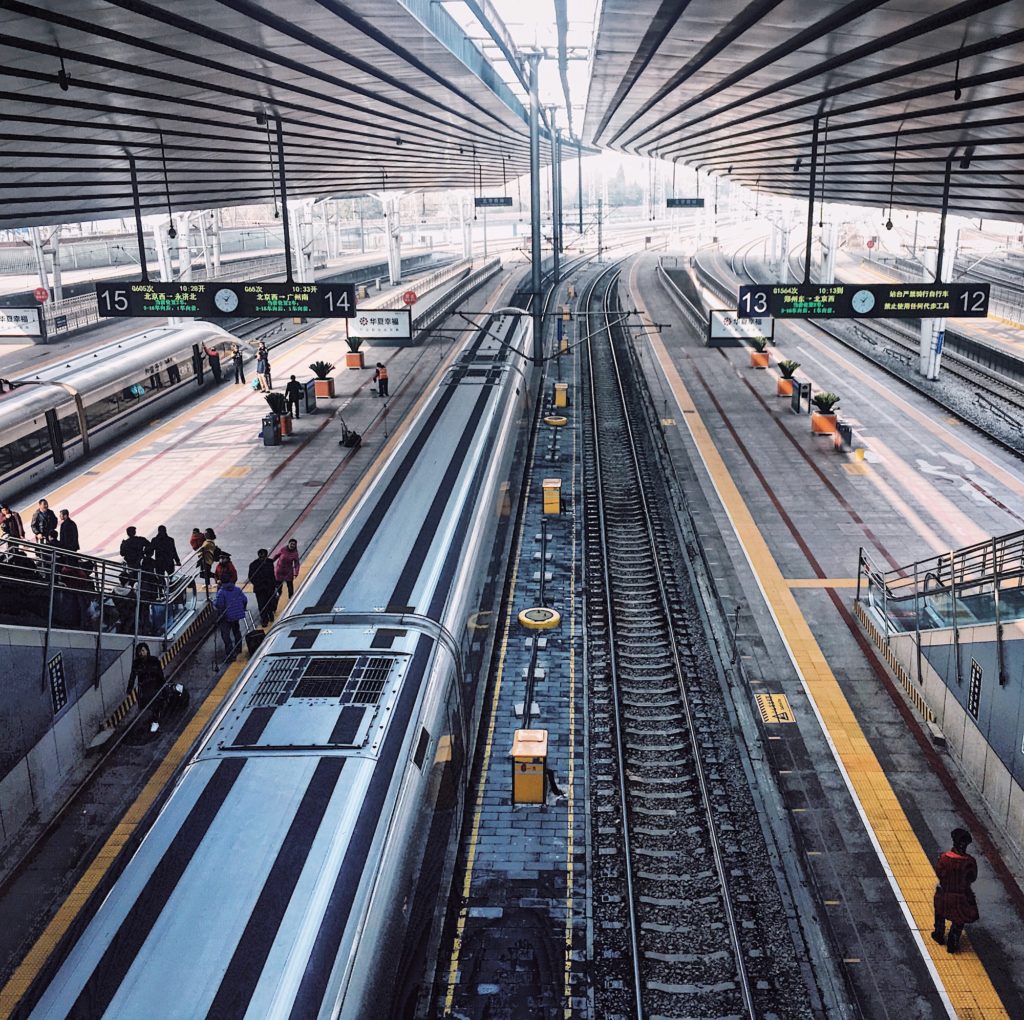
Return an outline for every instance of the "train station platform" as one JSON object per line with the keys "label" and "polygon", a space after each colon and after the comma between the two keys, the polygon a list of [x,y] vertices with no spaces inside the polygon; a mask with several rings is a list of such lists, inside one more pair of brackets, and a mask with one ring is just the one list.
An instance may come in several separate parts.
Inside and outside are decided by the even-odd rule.
{"label": "train station platform", "polygon": [[[527,498],[505,596],[495,669],[481,727],[481,756],[468,803],[463,843],[454,878],[449,923],[443,937],[435,974],[432,1016],[498,1020],[579,1015],[587,994],[583,967],[587,942],[587,789],[585,753],[585,701],[581,607],[582,529],[576,506],[582,495],[579,416],[575,408],[580,358],[571,346],[578,322],[567,323],[569,351],[547,367],[533,456],[526,481]],[[543,766],[513,756],[514,747],[529,748],[538,732],[548,751]],[[555,407],[555,384],[565,384],[569,407]],[[552,300],[552,307],[570,302],[564,285]]]}
{"label": "train station platform", "polygon": [[[804,855],[803,864],[845,978],[864,1016],[996,1018],[1024,1016],[1024,949],[1018,940],[1023,908],[1020,850],[956,760],[933,744],[922,717],[855,616],[854,601],[859,548],[891,567],[1021,528],[1024,487],[1017,460],[882,371],[795,321],[777,324],[775,358],[793,358],[816,390],[839,393],[843,418],[855,423],[855,443],[864,454],[835,453],[831,440],[810,435],[809,419],[776,395],[776,372],[752,369],[747,348],[707,348],[702,331],[687,321],[656,272],[657,258],[643,255],[625,264],[621,282],[623,300],[644,311],[647,323],[666,327],[637,344],[705,558],[731,622],[750,700],[761,712],[764,757],[771,763]],[[933,860],[950,846],[949,831],[958,824],[972,831],[981,874],[975,887],[981,912],[957,956],[932,941]]]}
{"label": "train station platform", "polygon": [[[344,369],[344,324],[336,320],[315,323],[272,351],[272,372],[279,389],[292,373],[306,380],[311,362],[322,358],[335,363],[336,398],[319,401],[317,413],[302,416],[280,446],[264,447],[260,426],[268,405],[250,386],[225,381],[219,388],[164,420],[146,422],[138,434],[42,490],[27,494],[17,508],[24,513],[43,495],[57,508],[67,507],[78,524],[83,552],[115,556],[127,524],[149,537],[163,523],[183,554],[193,527],[215,529],[218,545],[231,553],[242,583],[258,548],[276,549],[296,537],[302,562],[298,583],[327,547],[448,366],[468,331],[460,318],[447,330],[417,346],[364,345],[365,370]],[[0,884],[0,914],[23,919],[0,930],[0,1017],[8,1014],[88,895],[126,847],[195,740],[240,673],[242,660],[226,666],[215,640],[200,646],[177,677],[191,694],[193,714],[155,742],[126,748],[110,771],[91,785],[84,803],[66,814],[31,866],[19,873],[17,882]],[[507,304],[519,269],[503,272],[470,300],[480,310]],[[5,876],[43,826],[31,823],[0,861]],[[371,392],[372,367],[379,359],[389,367],[390,396],[383,400]],[[342,421],[363,436],[357,450],[339,446]],[[65,777],[64,795],[83,779],[89,763]]]}

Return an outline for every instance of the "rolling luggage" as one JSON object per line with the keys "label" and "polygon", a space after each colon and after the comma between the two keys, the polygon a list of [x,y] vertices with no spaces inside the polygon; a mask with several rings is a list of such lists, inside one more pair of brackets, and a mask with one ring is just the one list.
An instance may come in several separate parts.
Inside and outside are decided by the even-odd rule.
{"label": "rolling luggage", "polygon": [[265,631],[260,628],[248,631],[245,635],[245,641],[247,652],[250,657],[255,653],[265,636]]}

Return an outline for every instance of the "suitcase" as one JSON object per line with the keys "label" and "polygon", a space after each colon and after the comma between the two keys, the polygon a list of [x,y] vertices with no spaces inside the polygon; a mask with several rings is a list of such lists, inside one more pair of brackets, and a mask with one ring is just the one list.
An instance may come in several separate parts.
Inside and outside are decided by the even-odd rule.
{"label": "suitcase", "polygon": [[265,636],[265,631],[262,629],[255,629],[248,631],[245,635],[245,641],[248,654],[251,657],[256,651],[262,642]]}

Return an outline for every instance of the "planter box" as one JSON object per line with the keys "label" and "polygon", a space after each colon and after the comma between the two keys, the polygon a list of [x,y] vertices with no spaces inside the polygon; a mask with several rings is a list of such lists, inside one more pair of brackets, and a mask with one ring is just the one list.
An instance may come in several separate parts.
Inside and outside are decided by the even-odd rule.
{"label": "planter box", "polygon": [[836,432],[837,422],[837,414],[824,414],[817,412],[812,412],[811,417],[811,430],[813,435],[831,435]]}
{"label": "planter box", "polygon": [[281,435],[284,436],[291,435],[293,431],[292,424],[292,418],[290,414],[280,415],[279,419]]}
{"label": "planter box", "polygon": [[777,396],[786,397],[791,397],[793,392],[793,379],[781,378],[777,380]]}
{"label": "planter box", "polygon": [[759,369],[765,369],[769,366],[770,356],[768,350],[762,352],[754,351],[750,351],[750,362],[752,368]]}
{"label": "planter box", "polygon": [[345,356],[345,362],[348,369],[364,369],[364,356],[362,351],[356,352],[348,352]]}
{"label": "planter box", "polygon": [[335,382],[332,377],[327,379],[315,379],[315,393],[316,397],[326,399],[335,397]]}

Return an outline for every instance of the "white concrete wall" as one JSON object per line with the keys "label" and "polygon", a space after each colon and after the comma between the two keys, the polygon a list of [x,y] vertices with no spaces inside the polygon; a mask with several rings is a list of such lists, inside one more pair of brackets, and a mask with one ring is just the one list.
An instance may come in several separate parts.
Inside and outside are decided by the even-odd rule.
{"label": "white concrete wall", "polygon": [[[1024,788],[1014,780],[1009,770],[993,750],[974,720],[954,696],[942,678],[922,654],[921,659],[921,675],[923,695],[945,737],[948,751],[961,767],[967,779],[984,800],[992,815],[1018,850],[1024,852]],[[917,658],[913,634],[899,634],[890,639],[897,656],[912,677],[917,678]],[[981,626],[974,628],[961,628],[961,638],[966,645],[972,640],[991,640],[994,636],[994,626]],[[952,641],[947,631],[921,635],[923,645],[945,645]]]}
{"label": "white concrete wall", "polygon": [[[44,818],[57,807],[60,789],[83,768],[87,748],[106,720],[124,700],[131,663],[131,639],[121,635],[104,635],[104,648],[120,650],[120,657],[101,675],[99,686],[89,686],[75,702],[65,707],[47,732],[0,782],[0,851],[6,848],[17,836],[25,822],[34,815]],[[0,641],[13,646],[42,648],[44,635],[34,628],[0,627]],[[65,648],[95,649],[95,636],[62,630],[51,638],[51,654]]]}

